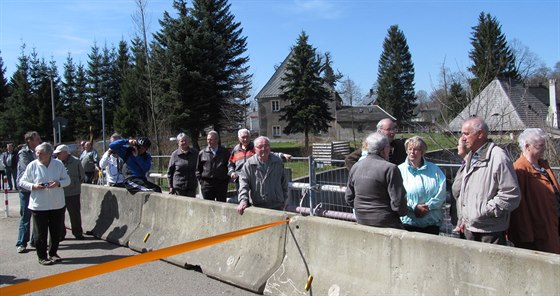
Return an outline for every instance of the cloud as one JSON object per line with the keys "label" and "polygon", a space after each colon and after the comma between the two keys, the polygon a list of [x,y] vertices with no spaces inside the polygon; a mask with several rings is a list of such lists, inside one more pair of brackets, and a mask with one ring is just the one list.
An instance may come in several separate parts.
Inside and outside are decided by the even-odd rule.
{"label": "cloud", "polygon": [[337,7],[333,1],[325,0],[294,0],[295,8],[297,13],[304,14],[310,14],[322,19],[328,19],[330,20],[337,19],[342,16],[342,11],[341,7]]}

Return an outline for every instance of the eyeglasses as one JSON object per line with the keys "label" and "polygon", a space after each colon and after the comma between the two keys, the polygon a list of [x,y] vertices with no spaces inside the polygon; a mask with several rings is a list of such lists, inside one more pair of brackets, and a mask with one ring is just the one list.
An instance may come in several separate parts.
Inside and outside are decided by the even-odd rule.
{"label": "eyeglasses", "polygon": [[380,129],[388,132],[397,132],[398,128],[397,130],[397,127],[393,127],[395,128],[388,128],[390,129],[384,128],[382,128]]}

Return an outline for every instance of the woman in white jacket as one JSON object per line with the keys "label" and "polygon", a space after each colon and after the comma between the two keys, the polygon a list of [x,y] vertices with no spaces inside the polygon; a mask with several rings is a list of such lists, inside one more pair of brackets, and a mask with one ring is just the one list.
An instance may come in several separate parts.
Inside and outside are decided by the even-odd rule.
{"label": "woman in white jacket", "polygon": [[[62,260],[57,253],[61,236],[61,231],[64,223],[65,203],[64,192],[62,188],[70,184],[70,179],[63,163],[56,159],[52,158],[53,148],[51,144],[47,143],[42,143],[36,147],[35,151],[37,159],[33,160],[26,168],[24,173],[20,180],[18,185],[25,189],[31,191],[30,199],[28,208],[32,211],[35,242],[36,249],[40,265],[48,265]],[[51,242],[49,248],[47,257],[47,240],[49,231],[51,236]]]}

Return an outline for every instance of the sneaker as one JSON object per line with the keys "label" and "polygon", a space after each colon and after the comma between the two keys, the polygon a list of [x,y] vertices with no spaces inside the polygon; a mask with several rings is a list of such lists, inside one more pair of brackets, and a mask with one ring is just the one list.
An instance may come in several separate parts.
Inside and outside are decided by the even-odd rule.
{"label": "sneaker", "polygon": [[49,259],[51,261],[54,263],[62,261],[62,258],[61,257],[57,255],[52,255],[54,256],[50,256]]}
{"label": "sneaker", "polygon": [[17,249],[17,253],[25,253],[26,251],[26,247],[24,246],[18,246]]}
{"label": "sneaker", "polygon": [[44,265],[52,265],[53,263],[54,262],[48,259],[39,259],[39,264]]}

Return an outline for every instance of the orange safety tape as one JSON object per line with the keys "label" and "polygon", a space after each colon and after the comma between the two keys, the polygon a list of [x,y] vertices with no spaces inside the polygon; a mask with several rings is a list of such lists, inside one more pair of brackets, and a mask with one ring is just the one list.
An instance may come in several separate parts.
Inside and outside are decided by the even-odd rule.
{"label": "orange safety tape", "polygon": [[28,281],[6,287],[0,288],[0,295],[5,296],[25,294],[61,285],[110,272],[134,266],[205,247],[223,242],[289,222],[289,220],[283,220],[275,222],[261,225],[198,240],[177,245],[153,251],[123,258],[87,267]]}

